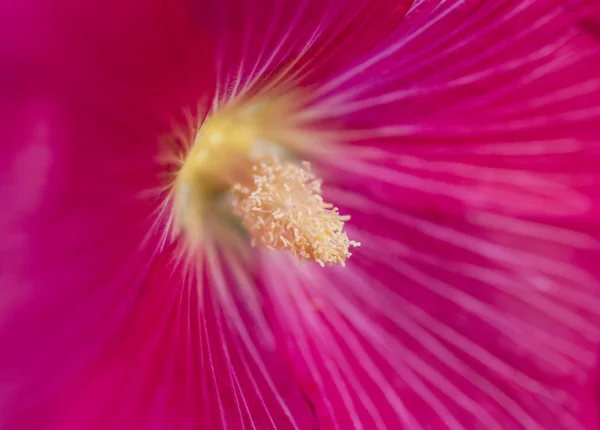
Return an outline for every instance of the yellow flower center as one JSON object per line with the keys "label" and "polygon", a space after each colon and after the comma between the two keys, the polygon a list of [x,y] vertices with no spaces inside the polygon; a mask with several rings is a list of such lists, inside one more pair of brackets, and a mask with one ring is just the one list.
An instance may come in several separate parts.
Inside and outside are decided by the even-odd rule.
{"label": "yellow flower center", "polygon": [[321,182],[315,175],[306,161],[299,165],[289,162],[282,164],[276,159],[272,158],[253,166],[252,184],[235,184],[232,191],[236,199],[234,203],[235,213],[242,217],[244,225],[251,235],[253,244],[259,241],[269,249],[289,249],[295,257],[316,261],[322,266],[334,264],[345,265],[345,260],[350,257],[349,247],[360,244],[349,240],[343,229],[345,221],[349,220],[350,216],[341,216],[336,208],[331,204],[324,202],[321,196]]}
{"label": "yellow flower center", "polygon": [[292,104],[282,98],[273,101],[230,107],[210,116],[197,132],[194,142],[177,175],[174,191],[176,223],[191,241],[200,241],[205,230],[207,214],[216,207],[215,202],[225,200],[241,220],[254,245],[259,243],[270,249],[286,249],[298,258],[315,261],[322,265],[343,264],[350,255],[349,248],[360,244],[349,239],[343,229],[347,216],[341,216],[334,206],[324,202],[321,193],[321,182],[313,172],[307,162],[300,162],[292,156],[299,148],[302,131],[293,123]]}

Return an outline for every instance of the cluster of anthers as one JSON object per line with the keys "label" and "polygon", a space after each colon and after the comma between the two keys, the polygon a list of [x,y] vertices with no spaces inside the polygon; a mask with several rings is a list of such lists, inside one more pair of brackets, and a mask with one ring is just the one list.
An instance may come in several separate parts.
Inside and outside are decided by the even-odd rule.
{"label": "cluster of anthers", "polygon": [[343,231],[344,223],[351,217],[340,215],[338,209],[329,203],[325,203],[321,195],[321,182],[312,171],[309,162],[304,162],[300,165],[291,162],[281,163],[274,157],[260,162],[252,167],[252,183],[247,185],[235,184],[232,189],[235,198],[234,205],[234,212],[243,219],[243,224],[251,236],[253,246],[258,241],[269,249],[286,249],[298,258],[315,261],[322,266],[336,264],[345,265],[345,260],[352,256],[348,249],[352,246],[359,246],[359,243],[348,239],[347,234]]}
{"label": "cluster of anthers", "polygon": [[[307,162],[297,162],[290,144],[299,134],[285,127],[285,118],[274,117],[286,111],[264,102],[261,109],[239,108],[221,111],[207,119],[198,131],[191,149],[184,159],[175,184],[175,205],[178,228],[186,233],[191,241],[201,240],[204,216],[212,206],[211,201],[230,191],[233,196],[233,213],[240,217],[253,245],[259,243],[268,248],[288,250],[298,258],[317,262],[322,266],[336,264],[344,265],[351,254],[348,249],[361,245],[349,239],[344,230],[344,224],[351,217],[340,215],[338,209],[323,200],[321,183]],[[277,151],[265,150],[265,142],[278,142]]]}

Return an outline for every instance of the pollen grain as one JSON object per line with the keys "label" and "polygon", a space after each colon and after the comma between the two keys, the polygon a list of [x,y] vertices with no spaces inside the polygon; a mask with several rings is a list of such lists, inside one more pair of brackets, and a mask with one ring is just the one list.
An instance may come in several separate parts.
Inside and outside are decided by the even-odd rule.
{"label": "pollen grain", "polygon": [[322,199],[322,182],[313,172],[308,161],[298,164],[291,162],[281,163],[273,157],[261,161],[252,167],[252,180],[245,184],[235,184],[232,189],[234,197],[234,212],[241,217],[254,245],[258,242],[270,249],[287,249],[297,258],[315,261],[322,266],[337,264],[344,266],[346,261],[351,255],[348,248],[359,246],[360,243],[350,240],[343,230],[344,224],[351,217],[340,215],[336,207]]}

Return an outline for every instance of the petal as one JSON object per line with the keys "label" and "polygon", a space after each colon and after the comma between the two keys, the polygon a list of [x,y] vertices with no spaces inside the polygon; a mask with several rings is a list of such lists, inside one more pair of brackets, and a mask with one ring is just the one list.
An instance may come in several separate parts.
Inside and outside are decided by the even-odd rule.
{"label": "petal", "polygon": [[593,0],[570,0],[569,5],[575,17],[582,25],[586,29],[592,32],[596,36],[600,37],[600,4]]}
{"label": "petal", "polygon": [[[461,6],[449,3],[422,2],[413,8],[394,36],[368,62],[358,63],[321,87],[322,99],[316,102],[314,109],[322,117],[331,117],[345,122],[349,131],[341,132],[341,138],[355,144],[345,149],[349,155],[344,164],[346,188],[373,188],[369,181],[377,182],[378,192],[415,210],[433,210],[459,212],[467,210],[493,211],[506,215],[558,221],[594,221],[599,208],[597,156],[600,80],[600,45],[577,25],[560,1],[523,2],[517,9],[507,2],[488,4],[473,2]],[[451,28],[444,39],[437,40],[436,35]],[[381,77],[376,82],[368,79],[373,75]]]}
{"label": "petal", "polygon": [[[4,202],[0,222],[2,267],[0,278],[0,370],[0,414],[9,424],[57,389],[91,360],[120,326],[139,293],[148,265],[163,239],[154,222],[162,207],[157,203],[161,184],[156,175],[164,168],[157,163],[159,137],[191,102],[195,108],[202,91],[213,91],[203,83],[212,81],[198,62],[208,50],[200,36],[185,19],[184,5],[172,2],[112,1],[95,4],[65,1],[2,2],[0,17],[1,94],[0,113],[1,167],[0,198]],[[171,40],[186,61],[179,66],[174,51],[157,29],[182,31],[181,37]],[[198,82],[190,86],[191,73]]]}
{"label": "petal", "polygon": [[600,206],[597,136],[600,132],[599,46],[561,1],[492,1],[417,1],[393,35],[364,58],[321,85],[311,114],[345,124],[338,136],[345,145],[331,158],[316,159],[326,179],[327,198],[353,217],[348,224],[348,236],[362,243],[344,268],[323,270],[306,265],[296,268],[289,261],[271,254],[264,255],[265,292],[270,298],[273,324],[288,341],[288,355],[315,406],[323,428],[597,428],[596,388],[600,314],[600,274],[596,262],[600,254],[597,219]]}
{"label": "petal", "polygon": [[277,87],[281,89],[284,85],[305,86],[316,82],[368,51],[396,27],[413,0],[386,0],[374,2],[365,0],[288,1],[284,0],[212,0],[197,2],[197,15],[200,22],[209,29],[217,49],[217,73],[221,90],[217,97],[219,102],[249,91]]}
{"label": "petal", "polygon": [[205,275],[194,266],[187,269],[180,261],[179,249],[175,243],[154,260],[140,296],[118,335],[109,342],[102,353],[89,368],[34,414],[29,414],[26,428],[66,430],[73,429],[196,429],[200,428],[221,429],[255,428],[260,429],[316,429],[312,411],[278,354],[255,328],[238,319],[247,317],[242,303],[232,303],[224,296],[217,297],[221,287],[229,288],[222,283],[233,274],[221,264],[216,253],[207,255]]}
{"label": "petal", "polygon": [[[370,245],[355,253],[353,266],[327,273],[317,268],[297,270],[290,262],[267,257],[267,288],[273,301],[273,324],[279,328],[281,339],[287,339],[289,361],[294,363],[297,378],[313,401],[322,428],[473,428],[476,424],[483,428],[594,428],[598,425],[594,378],[598,334],[597,321],[598,292],[576,282],[554,281],[546,270],[509,266],[500,258],[480,262],[486,255],[468,255],[464,248],[495,245],[492,239],[476,242],[463,228],[430,223],[437,229],[457,236],[467,243],[465,247],[425,235],[398,232],[399,240],[368,234],[354,235]],[[514,252],[527,262],[544,256],[496,245],[495,251]]]}

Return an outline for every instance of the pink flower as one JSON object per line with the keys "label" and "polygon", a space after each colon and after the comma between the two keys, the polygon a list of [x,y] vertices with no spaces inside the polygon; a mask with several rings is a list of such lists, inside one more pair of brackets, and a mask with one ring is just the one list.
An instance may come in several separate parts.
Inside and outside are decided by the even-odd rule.
{"label": "pink flower", "polygon": [[[542,428],[597,428],[596,371],[600,335],[599,234],[600,196],[600,12],[594,0],[406,0],[199,0],[192,2],[172,0],[20,0],[0,4],[0,136],[1,146],[0,227],[0,429],[33,429],[255,429]],[[323,196],[342,216],[323,207],[318,191],[302,194],[318,182],[290,182],[310,173],[299,161],[310,161],[315,175],[323,181]],[[303,263],[284,250],[270,251],[264,243],[325,263],[345,261],[345,267]],[[272,211],[275,191],[290,213]],[[232,184],[239,200],[230,202]],[[338,226],[350,214],[343,231]]]}

